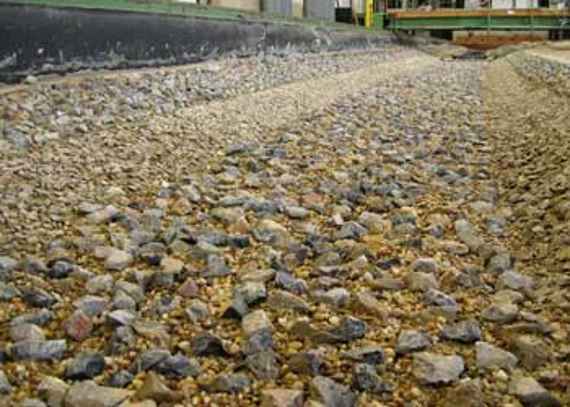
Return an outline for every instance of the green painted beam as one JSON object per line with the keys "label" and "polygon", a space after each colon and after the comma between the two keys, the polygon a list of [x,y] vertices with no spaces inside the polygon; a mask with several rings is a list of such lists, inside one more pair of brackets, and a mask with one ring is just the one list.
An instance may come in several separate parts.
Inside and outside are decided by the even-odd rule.
{"label": "green painted beam", "polygon": [[[459,17],[457,16],[443,17],[445,16],[399,19],[391,15],[387,28],[393,30],[521,30],[525,31],[540,30],[570,30],[570,25],[564,24],[562,18],[554,16],[470,16]],[[375,24],[382,24],[383,15],[376,14],[373,20]]]}

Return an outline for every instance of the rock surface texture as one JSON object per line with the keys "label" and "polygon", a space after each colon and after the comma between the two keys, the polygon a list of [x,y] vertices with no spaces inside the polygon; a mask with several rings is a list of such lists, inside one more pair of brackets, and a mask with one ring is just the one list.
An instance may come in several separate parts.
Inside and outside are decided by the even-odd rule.
{"label": "rock surface texture", "polygon": [[569,406],[570,350],[568,346],[570,245],[570,98],[540,71],[549,69],[562,81],[569,81],[564,64],[531,52],[514,53],[495,61],[444,61],[409,48],[388,44],[385,49],[312,55],[294,53],[222,60],[188,67],[82,76],[1,89],[0,116],[0,319],[0,404],[66,406],[156,405],[279,406]]}

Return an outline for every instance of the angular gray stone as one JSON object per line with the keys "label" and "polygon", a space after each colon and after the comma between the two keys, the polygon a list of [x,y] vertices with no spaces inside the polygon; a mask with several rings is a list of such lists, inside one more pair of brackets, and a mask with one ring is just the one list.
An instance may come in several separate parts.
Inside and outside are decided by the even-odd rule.
{"label": "angular gray stone", "polygon": [[136,316],[133,312],[125,310],[116,310],[107,314],[107,319],[112,325],[121,326],[128,326],[132,324],[136,320]]}
{"label": "angular gray stone", "polygon": [[356,395],[346,386],[340,384],[329,378],[322,376],[317,376],[312,379],[309,386],[309,391],[312,399],[314,399],[327,407],[353,407],[356,403]]}
{"label": "angular gray stone", "polygon": [[350,292],[343,288],[334,288],[325,292],[321,291],[313,293],[314,298],[319,301],[326,303],[338,308],[342,307],[347,305],[350,299]]}
{"label": "angular gray stone", "polygon": [[435,289],[430,289],[425,292],[424,297],[425,302],[430,305],[437,306],[443,308],[452,312],[458,312],[460,307],[455,300],[451,296],[440,291]]}
{"label": "angular gray stone", "polygon": [[418,258],[412,263],[411,267],[414,272],[430,273],[434,274],[438,272],[438,267],[437,263],[434,259],[430,258]]}
{"label": "angular gray stone", "polygon": [[66,367],[64,375],[66,379],[75,380],[82,380],[91,379],[101,374],[105,367],[105,360],[102,354],[91,352],[85,352],[76,356]]}
{"label": "angular gray stone", "polygon": [[562,403],[535,380],[531,377],[515,377],[509,385],[509,393],[517,397],[524,407],[562,407]]}
{"label": "angular gray stone", "polygon": [[224,277],[229,275],[233,272],[226,264],[225,260],[222,256],[211,254],[207,256],[207,267],[206,271],[201,274],[205,278],[213,278]]}
{"label": "angular gray stone", "polygon": [[87,295],[80,298],[73,303],[74,307],[82,311],[86,315],[90,317],[95,317],[100,315],[109,308],[109,300],[103,297],[91,295]]}
{"label": "angular gray stone", "polygon": [[413,375],[423,384],[428,384],[432,385],[439,384],[448,384],[457,381],[464,370],[464,360],[458,355],[448,356],[441,355],[424,352],[414,354],[413,361]]}
{"label": "angular gray stone", "polygon": [[383,348],[379,346],[365,346],[367,347],[358,348],[347,351],[341,353],[341,357],[347,359],[354,361],[372,365],[376,365],[384,363],[385,357],[385,353]]}
{"label": "angular gray stone", "polygon": [[401,332],[398,338],[396,346],[396,353],[401,355],[411,353],[417,351],[423,350],[431,347],[432,343],[430,336],[424,332],[413,330],[406,330]]}
{"label": "angular gray stone", "polygon": [[476,342],[476,361],[478,369],[503,369],[509,371],[513,370],[518,363],[518,358],[511,353],[485,342]]}
{"label": "angular gray stone", "polygon": [[444,339],[456,341],[464,343],[472,343],[481,340],[481,330],[478,322],[474,320],[470,319],[449,325],[444,326],[440,336]]}
{"label": "angular gray stone", "polygon": [[116,249],[112,249],[109,254],[105,260],[105,269],[113,271],[120,271],[130,266],[133,261],[133,256],[130,254],[124,251]]}
{"label": "angular gray stone", "polygon": [[359,363],[354,366],[353,371],[352,385],[357,390],[374,394],[378,394],[391,391],[393,387],[385,383],[384,383],[378,375],[374,366],[363,363]]}
{"label": "angular gray stone", "polygon": [[518,317],[519,313],[519,309],[515,304],[505,303],[495,303],[484,309],[481,314],[482,318],[489,321],[501,324],[507,324],[515,321]]}
{"label": "angular gray stone", "polygon": [[534,282],[532,278],[511,270],[507,270],[501,274],[497,280],[497,289],[509,289],[517,291],[531,291],[534,287]]}
{"label": "angular gray stone", "polygon": [[259,332],[264,331],[272,332],[273,328],[272,324],[264,310],[258,310],[253,312],[252,312],[245,316],[242,321],[242,329],[246,337],[246,338],[250,337]]}
{"label": "angular gray stone", "polygon": [[247,356],[246,361],[247,366],[256,377],[261,380],[274,380],[278,377],[279,373],[279,368],[276,356],[274,352],[270,350],[271,351],[266,351],[260,352]]}
{"label": "angular gray stone", "polygon": [[196,299],[191,300],[189,305],[186,309],[186,313],[190,319],[194,323],[198,323],[205,320],[210,316],[209,311],[207,306],[203,301]]}

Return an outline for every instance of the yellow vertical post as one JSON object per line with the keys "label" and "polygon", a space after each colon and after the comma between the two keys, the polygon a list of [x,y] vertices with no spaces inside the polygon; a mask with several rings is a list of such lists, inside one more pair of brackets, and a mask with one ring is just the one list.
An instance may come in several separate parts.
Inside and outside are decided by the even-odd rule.
{"label": "yellow vertical post", "polygon": [[365,27],[368,28],[372,27],[373,19],[373,0],[365,0],[365,17],[364,19]]}

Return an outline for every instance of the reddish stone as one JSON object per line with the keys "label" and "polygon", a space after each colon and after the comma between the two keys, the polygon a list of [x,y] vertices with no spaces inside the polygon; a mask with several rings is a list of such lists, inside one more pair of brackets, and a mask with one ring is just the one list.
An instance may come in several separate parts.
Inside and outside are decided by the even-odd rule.
{"label": "reddish stone", "polygon": [[179,287],[178,292],[180,295],[186,298],[194,298],[198,296],[199,292],[199,288],[195,281],[189,278]]}
{"label": "reddish stone", "polygon": [[64,323],[64,329],[67,335],[71,338],[77,341],[81,341],[86,338],[90,336],[93,328],[93,324],[90,318],[81,311],[77,309]]}

